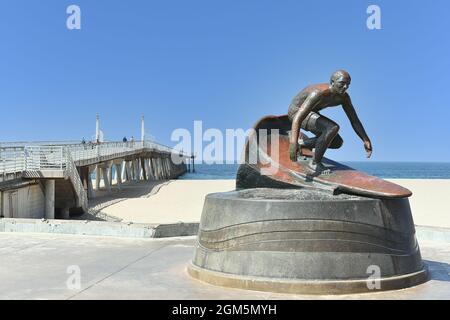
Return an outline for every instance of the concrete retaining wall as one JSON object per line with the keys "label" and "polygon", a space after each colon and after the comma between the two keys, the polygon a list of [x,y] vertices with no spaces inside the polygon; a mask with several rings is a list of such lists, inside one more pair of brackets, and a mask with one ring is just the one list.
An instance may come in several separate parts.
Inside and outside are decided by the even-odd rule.
{"label": "concrete retaining wall", "polygon": [[[89,235],[98,236],[126,237],[133,238],[159,238],[185,236],[196,236],[198,233],[199,223],[194,222],[190,223],[160,224],[134,224],[115,222],[91,221],[59,220],[50,220],[20,219],[2,218],[0,221],[0,232],[42,233],[59,234]],[[424,241],[443,242],[450,243],[450,229],[446,228],[438,228],[432,227],[416,226],[416,236],[419,242]]]}
{"label": "concrete retaining wall", "polygon": [[16,219],[4,218],[0,220],[0,232],[38,233],[63,234],[102,236],[137,238],[160,238],[182,236],[188,236],[197,235],[198,229],[198,223],[155,224],[139,224],[112,222],[61,220],[54,220]]}
{"label": "concrete retaining wall", "polygon": [[424,241],[441,242],[450,243],[450,229],[448,228],[429,227],[425,226],[416,226],[416,236],[420,244],[420,241]]}

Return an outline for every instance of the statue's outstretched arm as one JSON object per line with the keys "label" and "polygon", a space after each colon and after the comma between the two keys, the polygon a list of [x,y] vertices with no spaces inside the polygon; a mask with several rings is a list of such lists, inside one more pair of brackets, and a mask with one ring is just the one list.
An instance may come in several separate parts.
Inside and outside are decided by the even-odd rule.
{"label": "statue's outstretched arm", "polygon": [[366,150],[368,158],[369,156],[370,158],[372,151],[372,145],[370,139],[367,134],[353,106],[349,95],[347,94],[346,94],[342,105],[345,112],[353,128],[356,133],[364,143],[364,146]]}
{"label": "statue's outstretched arm", "polygon": [[347,94],[345,99],[342,105],[345,112],[353,128],[356,133],[363,141],[368,140],[370,140],[361,122],[358,117],[356,112],[352,104],[350,97]]}

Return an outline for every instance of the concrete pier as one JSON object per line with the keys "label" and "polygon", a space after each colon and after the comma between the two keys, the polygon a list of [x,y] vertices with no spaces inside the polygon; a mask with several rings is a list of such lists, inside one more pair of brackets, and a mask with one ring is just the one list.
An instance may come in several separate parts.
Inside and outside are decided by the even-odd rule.
{"label": "concrete pier", "polygon": [[[136,142],[132,136],[129,142],[125,137],[122,142],[105,142],[103,132],[100,126],[100,118],[97,113],[95,131],[95,140],[88,142],[84,140],[78,144],[67,143],[57,144],[48,143],[40,144],[32,142],[13,144],[7,147],[0,147],[0,217],[17,218],[46,218],[50,219],[59,218],[67,219],[72,212],[86,212],[89,206],[89,199],[95,198],[97,190],[103,188],[111,195],[113,184],[121,192],[123,182],[174,179],[186,172],[186,164],[189,160],[189,156],[183,154],[179,151],[152,141],[146,141],[144,115],[140,118],[141,140]],[[173,155],[181,155],[183,159],[182,163],[174,162]],[[95,171],[95,189],[93,180]]]}
{"label": "concrete pier", "polygon": [[[0,192],[7,191],[6,198],[10,199],[7,204],[2,204],[1,212],[5,217],[24,218],[28,217],[53,219],[58,218],[68,219],[69,213],[84,211],[88,209],[88,201],[96,196],[96,190],[103,188],[111,194],[114,180],[114,187],[120,190],[124,182],[152,180],[161,180],[174,179],[186,172],[186,167],[189,157],[185,156],[182,163],[178,164],[174,163],[172,156],[180,152],[153,142],[141,141],[137,142],[105,142],[93,144],[81,143],[77,145],[64,145],[12,148],[14,153],[7,148],[2,148],[2,163],[15,164],[11,168],[5,165],[0,168]],[[33,197],[27,200],[14,194],[14,190],[29,188],[32,184]],[[17,213],[17,208],[23,208],[20,201],[33,201],[33,211],[28,212],[26,217],[21,213]],[[11,159],[3,157],[10,154]],[[93,180],[95,171],[95,189]]]}

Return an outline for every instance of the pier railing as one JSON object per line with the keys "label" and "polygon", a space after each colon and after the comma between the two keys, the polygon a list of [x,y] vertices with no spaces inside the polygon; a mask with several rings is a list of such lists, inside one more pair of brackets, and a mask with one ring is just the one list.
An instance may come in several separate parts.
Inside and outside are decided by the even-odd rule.
{"label": "pier railing", "polygon": [[77,169],[70,153],[67,152],[67,149],[65,149],[66,153],[66,168],[65,172],[67,177],[71,180],[78,202],[78,206],[82,208],[86,212],[88,209],[88,196],[81,179],[78,173]]}
{"label": "pier railing", "polygon": [[51,145],[53,144],[43,145],[14,146],[0,147],[0,175],[14,174],[19,172],[30,171],[66,170],[69,161],[77,162],[78,161],[99,159],[105,157],[113,158],[121,156],[125,154],[131,154],[149,150],[168,153],[175,153],[179,154],[180,152],[169,147],[152,141],[131,141],[127,142],[113,142]]}
{"label": "pier railing", "polygon": [[14,174],[23,171],[25,164],[25,153],[24,155],[25,149],[22,147],[2,147],[0,150],[0,175],[5,174]]}
{"label": "pier railing", "polygon": [[67,155],[63,146],[30,146],[24,148],[25,160],[25,166],[24,171],[35,171],[58,170],[63,170],[66,168],[67,160]]}

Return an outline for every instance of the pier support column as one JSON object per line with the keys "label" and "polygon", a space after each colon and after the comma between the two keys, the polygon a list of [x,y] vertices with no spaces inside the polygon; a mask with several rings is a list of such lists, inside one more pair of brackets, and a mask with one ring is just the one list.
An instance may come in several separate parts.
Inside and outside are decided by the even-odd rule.
{"label": "pier support column", "polygon": [[138,164],[139,172],[138,170],[139,174],[139,180],[145,180],[144,175],[144,167],[143,169],[141,158],[138,158],[137,160]]}
{"label": "pier support column", "polygon": [[155,160],[155,169],[157,173],[158,179],[159,180],[163,179],[162,178],[160,168],[160,164],[159,160],[161,159],[158,158],[153,159]]}
{"label": "pier support column", "polygon": [[142,171],[142,176],[144,181],[147,181],[148,180],[146,164],[146,159],[144,158],[140,158],[140,160]]}
{"label": "pier support column", "polygon": [[134,172],[135,176],[135,180],[138,181],[140,180],[140,172],[139,159],[134,159],[134,164],[135,174]]}
{"label": "pier support column", "polygon": [[126,170],[125,165],[126,167],[126,161],[124,160],[122,160],[121,165],[121,172],[120,170],[121,180],[123,184],[126,180]]}
{"label": "pier support column", "polygon": [[124,167],[125,179],[128,183],[131,179],[130,168],[130,162],[127,160],[124,161]]}
{"label": "pier support column", "polygon": [[168,158],[163,158],[162,161],[163,159],[163,164],[165,175],[165,179],[169,179],[168,161]]}
{"label": "pier support column", "polygon": [[174,165],[171,160],[172,159],[168,158],[169,172],[169,178],[172,179],[174,174]]}
{"label": "pier support column", "polygon": [[104,184],[106,189],[109,195],[111,192],[111,187],[108,176],[108,171],[109,169],[107,165],[106,164],[103,168],[102,166],[103,178]]}
{"label": "pier support column", "polygon": [[164,158],[160,158],[160,165],[163,179],[166,180],[166,174],[164,164]]}
{"label": "pier support column", "polygon": [[112,187],[113,185],[114,176],[113,175],[113,163],[114,165],[113,161],[109,161],[108,163],[107,161],[107,166],[108,178],[109,186]]}
{"label": "pier support column", "polygon": [[119,190],[121,190],[122,180],[122,160],[118,161],[116,161],[114,162],[116,174],[117,185]]}
{"label": "pier support column", "polygon": [[136,174],[135,162],[133,158],[131,161],[130,159],[130,179],[131,181],[135,181],[136,179],[135,172]]}
{"label": "pier support column", "polygon": [[166,180],[165,162],[164,160],[165,160],[164,158],[160,158],[160,163],[162,175],[163,179]]}
{"label": "pier support column", "polygon": [[149,180],[155,180],[155,177],[154,177],[152,169],[152,165],[149,158],[147,158],[145,162],[145,163],[147,166],[147,171]]}
{"label": "pier support column", "polygon": [[160,158],[156,159],[158,160],[158,168],[160,176],[160,179],[163,180],[164,180],[165,176],[164,178],[164,174],[162,164],[162,159]]}
{"label": "pier support column", "polygon": [[130,180],[128,181],[133,181],[135,179],[134,176],[135,169],[134,168],[134,160],[130,160],[129,163],[129,178]]}
{"label": "pier support column", "polygon": [[129,181],[133,181],[134,179],[134,167],[133,160],[130,160],[128,163],[128,167]]}
{"label": "pier support column", "polygon": [[146,173],[147,180],[152,180],[150,169],[149,170],[148,158],[144,158],[144,166]]}
{"label": "pier support column", "polygon": [[158,169],[161,181],[162,180],[164,180],[164,175],[163,171],[161,158],[159,158],[157,159],[158,163]]}
{"label": "pier support column", "polygon": [[91,175],[95,169],[95,166],[90,166],[88,169],[87,186],[88,198],[94,198],[95,196],[95,192],[93,186]]}
{"label": "pier support column", "polygon": [[142,160],[142,158],[138,158],[139,166],[140,181],[141,180],[146,180],[145,177],[144,172],[144,168]]}
{"label": "pier support column", "polygon": [[89,168],[87,167],[80,167],[78,168],[77,169],[78,173],[81,181],[83,185],[84,190],[87,192],[88,188],[88,184],[87,180],[89,175]]}
{"label": "pier support column", "polygon": [[153,158],[150,158],[149,160],[149,164],[151,172],[152,172],[152,176],[153,180],[157,180],[155,168]]}
{"label": "pier support column", "polygon": [[140,169],[139,160],[138,158],[133,160],[134,162],[134,172],[135,180],[138,181],[140,180]]}
{"label": "pier support column", "polygon": [[172,172],[171,167],[171,163],[170,158],[166,158],[167,175],[167,178],[170,179],[171,179],[171,174]]}
{"label": "pier support column", "polygon": [[101,170],[100,166],[97,165],[96,172],[96,189],[99,190],[100,188],[101,174]]}
{"label": "pier support column", "polygon": [[113,173],[113,167],[112,163],[109,163],[107,168],[108,173],[108,177],[109,185],[112,186],[113,184],[113,178],[114,180]]}
{"label": "pier support column", "polygon": [[167,179],[168,178],[167,169],[167,165],[166,158],[162,158],[161,161],[162,161],[162,165],[164,177],[164,179]]}
{"label": "pier support column", "polygon": [[154,179],[154,180],[158,180],[158,177],[155,164],[155,160],[154,158],[150,158],[150,163],[152,172]]}
{"label": "pier support column", "polygon": [[55,180],[50,180],[50,179],[45,181],[45,218],[48,219],[55,219]]}

